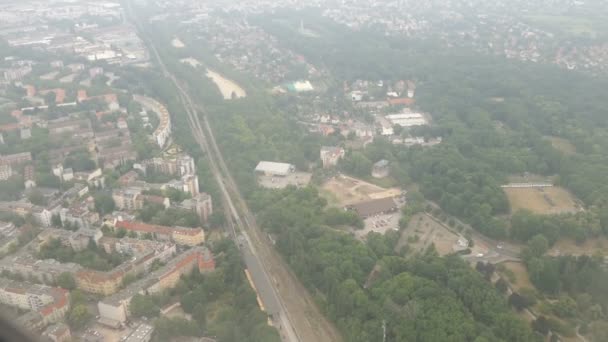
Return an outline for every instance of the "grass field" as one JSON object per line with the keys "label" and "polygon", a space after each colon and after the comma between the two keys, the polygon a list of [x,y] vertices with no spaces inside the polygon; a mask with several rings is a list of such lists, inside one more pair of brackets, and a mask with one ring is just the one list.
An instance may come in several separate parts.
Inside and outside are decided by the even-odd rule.
{"label": "grass field", "polygon": [[[515,275],[515,281],[510,283],[513,289],[517,291],[523,288],[534,288],[533,284],[530,281],[528,273],[526,267],[523,263],[517,262],[506,262],[502,264]],[[504,278],[508,281],[508,276]]]}
{"label": "grass field", "polygon": [[608,239],[604,237],[596,237],[598,238],[588,239],[583,244],[577,244],[573,239],[562,239],[557,241],[548,252],[549,255],[557,256],[560,255],[601,255],[608,256]]}
{"label": "grass field", "polygon": [[335,206],[344,206],[368,200],[401,195],[401,190],[397,188],[383,188],[365,181],[342,175],[340,175],[327,180],[321,187],[320,194],[327,199],[329,204]]}
{"label": "grass field", "polygon": [[537,188],[507,188],[503,189],[508,197],[512,212],[522,209],[526,209],[539,214],[555,214],[579,211],[580,207],[573,195],[563,188],[555,187]]}
{"label": "grass field", "polygon": [[550,141],[551,145],[556,149],[567,155],[571,155],[576,153],[576,149],[574,145],[569,141],[566,139],[558,137],[552,136],[547,136],[546,139]]}

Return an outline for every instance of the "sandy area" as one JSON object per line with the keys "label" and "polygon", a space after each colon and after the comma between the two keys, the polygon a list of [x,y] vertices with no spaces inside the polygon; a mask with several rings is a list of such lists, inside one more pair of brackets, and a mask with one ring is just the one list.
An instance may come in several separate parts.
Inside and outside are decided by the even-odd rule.
{"label": "sandy area", "polygon": [[184,48],[185,46],[185,45],[180,39],[176,37],[171,42],[172,46],[176,48]]}
{"label": "sandy area", "polygon": [[224,77],[220,74],[214,71],[207,69],[206,75],[213,80],[213,81],[218,87],[224,99],[232,99],[233,92],[237,98],[246,97],[246,93],[244,89],[240,87],[237,83]]}
{"label": "sandy area", "polygon": [[573,196],[566,190],[560,187],[548,187],[546,188],[505,188],[504,190],[509,200],[511,207],[511,211],[514,212],[520,209],[526,209],[538,214],[554,214],[570,212],[576,212],[580,209]]}
{"label": "sandy area", "polygon": [[338,206],[344,206],[368,200],[382,198],[399,196],[402,191],[397,188],[391,188],[387,189],[364,181],[343,175],[339,175],[325,182],[321,187],[323,191],[321,193],[327,193],[331,194],[328,201]]}

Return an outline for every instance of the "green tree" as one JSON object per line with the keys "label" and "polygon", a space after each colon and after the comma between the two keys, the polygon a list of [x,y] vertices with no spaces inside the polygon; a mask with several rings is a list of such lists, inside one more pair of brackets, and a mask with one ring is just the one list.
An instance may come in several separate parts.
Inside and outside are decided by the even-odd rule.
{"label": "green tree", "polygon": [[71,273],[65,272],[63,272],[58,276],[57,281],[57,285],[65,289],[70,290],[74,290],[76,287],[76,283],[74,278]]}
{"label": "green tree", "polygon": [[72,329],[79,329],[84,328],[89,321],[92,317],[92,314],[88,310],[87,306],[84,304],[78,304],[69,310],[69,314],[68,312],[67,319],[68,323]]}
{"label": "green tree", "polygon": [[131,298],[130,307],[131,312],[134,317],[147,317],[149,318],[159,316],[160,310],[151,296],[146,296],[139,294],[137,294]]}
{"label": "green tree", "polygon": [[109,213],[113,212],[115,208],[115,203],[110,193],[101,192],[103,193],[98,193],[94,195],[94,200],[95,210],[102,216]]}

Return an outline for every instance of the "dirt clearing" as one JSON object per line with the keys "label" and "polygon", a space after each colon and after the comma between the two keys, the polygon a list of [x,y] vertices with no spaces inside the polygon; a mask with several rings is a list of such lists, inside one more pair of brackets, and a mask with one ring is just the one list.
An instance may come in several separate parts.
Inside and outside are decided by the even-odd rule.
{"label": "dirt clearing", "polygon": [[329,194],[328,202],[329,202],[338,206],[345,206],[373,199],[378,199],[382,198],[399,196],[402,191],[397,188],[383,188],[365,181],[342,175],[338,175],[330,179],[323,184],[321,194]]}
{"label": "dirt clearing", "polygon": [[504,190],[509,200],[512,212],[522,209],[526,209],[539,214],[556,214],[580,211],[580,207],[573,195],[563,188],[555,187],[533,188],[505,188]]}

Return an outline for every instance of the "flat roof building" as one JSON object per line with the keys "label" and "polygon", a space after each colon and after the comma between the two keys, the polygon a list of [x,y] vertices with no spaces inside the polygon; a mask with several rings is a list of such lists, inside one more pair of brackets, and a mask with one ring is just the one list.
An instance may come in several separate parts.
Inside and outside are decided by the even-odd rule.
{"label": "flat roof building", "polygon": [[385,197],[387,198],[375,199],[351,205],[348,207],[356,212],[361,218],[365,218],[376,215],[384,214],[396,211],[398,208],[396,201],[391,197]]}
{"label": "flat roof building", "polygon": [[264,161],[260,161],[256,167],[255,172],[270,176],[286,176],[291,173],[295,171],[295,167],[291,164],[285,163]]}

